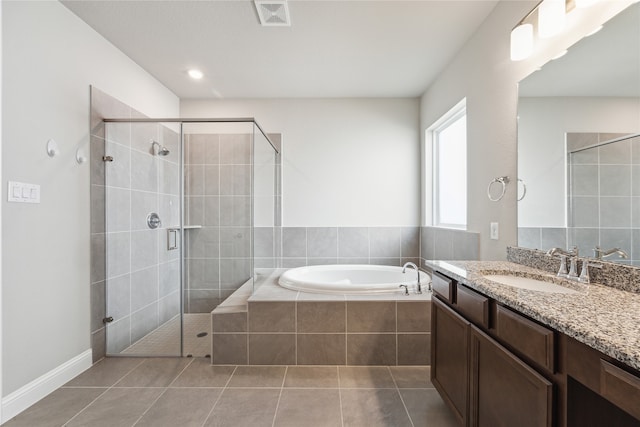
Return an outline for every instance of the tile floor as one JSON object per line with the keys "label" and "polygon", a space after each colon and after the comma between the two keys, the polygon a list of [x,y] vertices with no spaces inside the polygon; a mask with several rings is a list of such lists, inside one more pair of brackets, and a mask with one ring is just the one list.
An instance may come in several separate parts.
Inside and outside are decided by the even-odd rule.
{"label": "tile floor", "polygon": [[105,358],[88,370],[5,424],[9,427],[80,426],[181,426],[231,426],[235,427],[286,426],[361,426],[365,427],[386,426],[456,426],[455,420],[429,381],[429,367],[275,366],[212,366],[208,358],[123,358]]}

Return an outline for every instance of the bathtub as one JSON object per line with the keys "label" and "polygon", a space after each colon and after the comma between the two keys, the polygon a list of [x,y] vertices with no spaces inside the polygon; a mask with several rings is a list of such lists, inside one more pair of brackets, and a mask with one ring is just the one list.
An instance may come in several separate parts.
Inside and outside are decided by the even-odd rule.
{"label": "bathtub", "polygon": [[[370,265],[318,265],[291,269],[282,274],[279,279],[279,285],[285,288],[306,292],[329,294],[372,294],[405,292],[399,285],[408,285],[410,291],[414,292],[417,281],[417,275],[415,270],[411,268],[406,268],[406,273],[402,274],[402,267]],[[419,271],[423,290],[426,290],[430,277],[425,272]]]}

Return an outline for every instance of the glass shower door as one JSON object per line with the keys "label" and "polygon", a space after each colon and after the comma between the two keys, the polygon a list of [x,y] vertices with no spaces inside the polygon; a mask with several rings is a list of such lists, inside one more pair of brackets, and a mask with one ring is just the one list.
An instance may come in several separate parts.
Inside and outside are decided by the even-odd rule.
{"label": "glass shower door", "polygon": [[106,351],[108,355],[182,356],[181,278],[182,274],[181,213],[182,209],[181,138],[180,123],[132,122],[105,122],[106,272]]}

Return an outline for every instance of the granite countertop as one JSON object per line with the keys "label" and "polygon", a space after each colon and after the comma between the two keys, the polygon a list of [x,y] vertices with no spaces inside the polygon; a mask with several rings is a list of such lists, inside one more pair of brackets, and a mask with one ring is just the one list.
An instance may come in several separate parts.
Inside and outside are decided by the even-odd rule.
{"label": "granite countertop", "polygon": [[[565,279],[558,278],[548,272],[506,261],[426,261],[427,266],[448,276],[536,320],[632,367],[640,370],[640,294],[617,289],[595,283],[587,285]],[[534,278],[543,276],[547,280],[579,291],[573,294],[551,293],[522,289],[500,284],[484,278],[484,274],[504,274],[502,273]]]}

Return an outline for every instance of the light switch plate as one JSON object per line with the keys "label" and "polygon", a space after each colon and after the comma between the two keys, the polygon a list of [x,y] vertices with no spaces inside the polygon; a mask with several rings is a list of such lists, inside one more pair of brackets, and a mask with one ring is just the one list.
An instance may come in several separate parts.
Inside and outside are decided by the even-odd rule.
{"label": "light switch plate", "polygon": [[490,225],[490,239],[497,240],[499,239],[499,226],[498,222],[491,222]]}
{"label": "light switch plate", "polygon": [[8,202],[25,203],[29,203],[36,204],[40,203],[40,185],[17,182],[13,181],[8,181]]}

